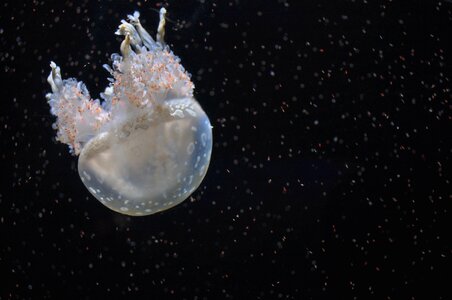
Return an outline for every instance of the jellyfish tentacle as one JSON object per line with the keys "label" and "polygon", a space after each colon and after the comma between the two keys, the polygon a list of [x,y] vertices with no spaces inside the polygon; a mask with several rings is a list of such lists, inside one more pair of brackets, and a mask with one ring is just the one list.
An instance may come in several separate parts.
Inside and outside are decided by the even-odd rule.
{"label": "jellyfish tentacle", "polygon": [[47,80],[51,87],[53,93],[57,93],[61,88],[63,83],[62,80],[60,67],[59,67],[54,63],[56,62],[51,61],[50,65],[51,69],[51,72],[48,77]]}
{"label": "jellyfish tentacle", "polygon": [[128,18],[130,22],[135,28],[139,35],[145,47],[149,50],[155,49],[157,46],[157,44],[151,36],[143,27],[140,22],[139,17],[140,16],[139,12],[135,11],[133,15],[128,15]]}
{"label": "jellyfish tentacle", "polygon": [[126,34],[124,39],[122,43],[121,42],[120,50],[122,55],[125,61],[129,56],[132,51],[131,46],[130,47],[131,43],[130,35],[128,34]]}
{"label": "jellyfish tentacle", "polygon": [[133,48],[136,53],[140,53],[141,51],[141,47],[143,46],[142,39],[133,25],[129,23],[124,20],[121,20],[121,24],[119,25],[118,30],[114,33],[117,35],[122,35],[124,36],[129,35],[130,40],[130,44],[134,47]]}
{"label": "jellyfish tentacle", "polygon": [[165,17],[167,12],[165,8],[163,7],[162,7],[159,14],[160,18],[158,28],[156,39],[158,43],[160,43],[163,47],[165,44],[164,40],[165,34],[165,29],[166,19]]}

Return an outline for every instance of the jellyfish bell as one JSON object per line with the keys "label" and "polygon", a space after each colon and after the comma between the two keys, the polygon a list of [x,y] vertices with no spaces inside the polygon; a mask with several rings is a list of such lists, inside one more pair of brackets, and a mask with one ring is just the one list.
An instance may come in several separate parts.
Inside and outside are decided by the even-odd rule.
{"label": "jellyfish bell", "polygon": [[[183,99],[191,104],[191,110],[193,114],[186,113],[182,116],[170,116],[162,113],[153,120],[138,123],[131,127],[126,126],[118,132],[114,131],[102,133],[93,138],[83,147],[78,160],[78,168],[79,174],[84,184],[93,195],[106,206],[121,213],[132,215],[142,215],[151,214],[174,206],[185,200],[200,184],[206,173],[210,158],[212,143],[210,122],[207,116],[198,104],[191,99]],[[177,105],[178,100],[171,100],[170,106]]]}
{"label": "jellyfish bell", "polygon": [[79,155],[78,171],[82,181],[92,195],[109,208],[120,213],[135,216],[152,214],[173,207],[188,198],[200,184],[206,174],[210,160],[212,148],[212,132],[209,118],[193,96],[194,86],[188,74],[180,64],[178,59],[163,42],[165,13],[162,8],[156,42],[141,26],[138,13],[129,16],[130,23],[123,20],[116,33],[125,36],[120,48],[122,56],[113,54],[113,67],[105,66],[112,76],[111,83],[101,95],[103,102],[92,100],[84,84],[73,79],[62,79],[60,69],[55,63],[51,63],[52,71],[47,79],[53,91],[47,95],[52,114],[58,116],[55,125],[58,140],[69,145],[72,154]]}

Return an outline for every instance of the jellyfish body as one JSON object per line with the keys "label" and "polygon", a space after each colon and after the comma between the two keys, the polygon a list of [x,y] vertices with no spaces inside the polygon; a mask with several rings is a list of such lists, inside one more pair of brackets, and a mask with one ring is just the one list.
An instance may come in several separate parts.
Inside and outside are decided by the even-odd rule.
{"label": "jellyfish body", "polygon": [[141,25],[138,12],[128,16],[130,23],[123,20],[116,33],[125,36],[120,48],[122,55],[114,54],[112,67],[105,66],[112,76],[111,83],[101,95],[103,102],[91,98],[84,84],[73,79],[62,80],[60,69],[55,63],[51,63],[52,70],[48,78],[53,93],[46,94],[52,113],[58,117],[54,125],[57,130],[57,139],[69,145],[71,153],[79,155],[78,169],[82,182],[99,201],[114,211],[133,216],[148,215],[167,209],[184,201],[199,186],[207,171],[212,149],[212,133],[210,121],[198,102],[193,97],[194,86],[178,59],[164,43],[165,9],[160,11],[160,20],[156,42]]}

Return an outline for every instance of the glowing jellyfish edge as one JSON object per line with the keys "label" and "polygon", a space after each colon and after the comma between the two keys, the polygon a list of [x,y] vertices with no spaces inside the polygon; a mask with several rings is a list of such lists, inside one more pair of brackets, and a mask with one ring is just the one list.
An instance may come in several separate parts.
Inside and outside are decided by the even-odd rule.
{"label": "glowing jellyfish edge", "polygon": [[120,48],[122,55],[112,54],[112,67],[104,65],[111,75],[110,84],[101,95],[102,101],[92,99],[83,83],[71,78],[62,80],[60,68],[52,61],[51,66],[52,71],[47,79],[53,91],[46,95],[52,114],[57,117],[53,127],[57,130],[57,140],[68,145],[72,154],[79,155],[78,170],[82,181],[92,195],[109,208],[120,213],[135,216],[152,214],[172,207],[182,202],[199,186],[207,171],[212,151],[212,133],[210,121],[198,102],[193,97],[194,86],[179,60],[164,42],[165,9],[161,8],[156,40],[141,26],[138,12],[128,16],[129,22],[123,20],[116,34],[125,36]]}

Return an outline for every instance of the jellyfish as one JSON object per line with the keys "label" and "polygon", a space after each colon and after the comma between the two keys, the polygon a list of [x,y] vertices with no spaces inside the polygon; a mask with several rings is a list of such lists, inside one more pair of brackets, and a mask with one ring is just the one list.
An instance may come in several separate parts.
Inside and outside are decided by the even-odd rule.
{"label": "jellyfish", "polygon": [[78,173],[83,183],[91,194],[105,206],[117,212],[132,216],[148,215],[171,208],[188,198],[199,186],[206,174],[210,160],[212,148],[212,128],[208,117],[193,96],[194,85],[191,81],[189,75],[164,40],[166,11],[163,7],[160,11],[160,20],[155,41],[141,25],[138,12],[128,16],[128,21],[123,20],[115,34],[125,36],[120,46],[120,54],[112,54],[112,65],[103,65],[111,76],[108,87],[100,95],[103,101],[92,99],[85,85],[73,78],[63,79],[60,68],[52,61],[50,65],[51,71],[47,79],[52,91],[46,95],[52,114],[57,117],[53,126],[57,133],[57,140],[68,145],[71,153],[78,157]]}

